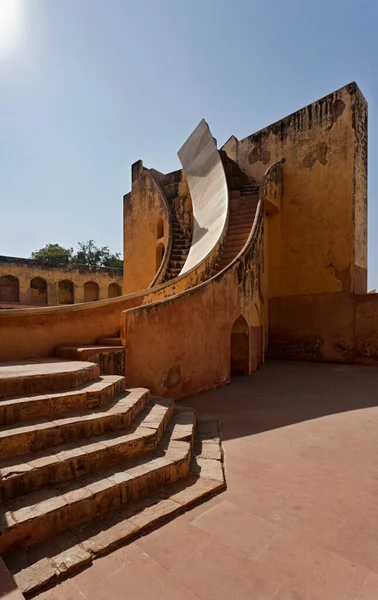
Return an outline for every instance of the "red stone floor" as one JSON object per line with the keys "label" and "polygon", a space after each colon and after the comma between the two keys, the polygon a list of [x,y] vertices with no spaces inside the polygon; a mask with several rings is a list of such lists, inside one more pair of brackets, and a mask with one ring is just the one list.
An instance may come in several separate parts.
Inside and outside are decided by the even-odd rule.
{"label": "red stone floor", "polygon": [[186,402],[202,413],[218,415],[222,422],[227,480],[227,491],[140,539],[94,562],[92,566],[39,596],[40,600],[261,600],[378,600],[378,369],[355,366],[270,362],[252,377],[236,379],[231,385],[190,398]]}

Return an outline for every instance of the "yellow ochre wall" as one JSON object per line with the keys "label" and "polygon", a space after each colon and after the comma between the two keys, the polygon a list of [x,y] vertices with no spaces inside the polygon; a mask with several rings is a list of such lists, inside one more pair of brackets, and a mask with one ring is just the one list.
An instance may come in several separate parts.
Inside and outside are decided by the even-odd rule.
{"label": "yellow ochre wall", "polygon": [[[156,255],[156,250],[159,243],[163,243],[166,250],[168,238],[168,208],[159,186],[155,181],[148,169],[143,167],[142,160],[132,166],[132,192],[124,196],[124,293],[128,294],[149,288],[157,272]],[[164,229],[164,235],[159,240],[157,229],[159,219],[163,219]]]}
{"label": "yellow ochre wall", "polygon": [[233,135],[223,148],[248,175],[260,180],[268,165],[282,159],[282,198],[279,210],[268,215],[265,221],[265,234],[268,241],[266,260],[268,282],[267,287],[268,297],[337,292],[367,293],[367,104],[356,84],[352,83],[254,134],[238,141]]}
{"label": "yellow ochre wall", "polygon": [[[42,265],[30,259],[0,256],[0,277],[9,275],[15,277],[19,280],[19,303],[23,305],[38,304],[38,300],[31,289],[30,284],[34,278],[43,278],[47,284],[47,303],[42,303],[51,306],[58,305],[58,282],[67,280],[73,283],[74,299],[74,304],[84,302],[84,284],[91,282],[98,284],[99,300],[109,298],[109,285],[115,283],[120,287],[120,296],[122,292],[122,271],[118,269],[72,265],[62,266]],[[0,299],[0,305],[8,302]]]}

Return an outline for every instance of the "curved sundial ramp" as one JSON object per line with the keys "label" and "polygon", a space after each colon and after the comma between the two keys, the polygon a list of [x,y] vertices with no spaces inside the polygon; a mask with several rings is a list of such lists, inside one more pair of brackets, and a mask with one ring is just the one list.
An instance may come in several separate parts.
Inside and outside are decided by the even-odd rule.
{"label": "curved sundial ramp", "polygon": [[181,272],[183,274],[196,267],[207,257],[222,238],[227,221],[228,207],[228,190],[225,172],[216,144],[206,121],[202,120],[178,152],[178,155],[187,179],[192,201],[194,222],[192,242],[187,259]]}

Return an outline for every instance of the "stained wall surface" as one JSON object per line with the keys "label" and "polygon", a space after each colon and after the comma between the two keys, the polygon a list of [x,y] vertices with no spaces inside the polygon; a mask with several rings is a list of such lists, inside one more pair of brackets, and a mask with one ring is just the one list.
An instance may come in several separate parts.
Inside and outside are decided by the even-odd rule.
{"label": "stained wall surface", "polygon": [[378,364],[378,294],[372,293],[363,295],[355,296],[354,308],[355,312],[355,358],[356,362],[367,364]]}
{"label": "stained wall surface", "polygon": [[367,251],[366,225],[367,221],[367,104],[356,84],[351,84],[238,142],[234,136],[225,144],[224,150],[252,177],[259,181],[269,163],[283,160],[282,203],[279,211],[269,216],[266,225],[269,242],[268,254],[269,270],[269,297],[290,295],[335,292],[366,293]]}
{"label": "stained wall surface", "polygon": [[374,293],[356,295],[348,293],[330,293],[274,298],[270,302],[270,329],[269,356],[273,358],[284,359],[374,364],[378,364],[378,294]]}
{"label": "stained wall surface", "polygon": [[269,306],[269,354],[270,358],[284,359],[345,362],[353,362],[354,356],[354,295],[347,292],[304,295],[278,297],[270,299]]}
{"label": "stained wall surface", "polygon": [[44,265],[30,259],[0,256],[0,305],[19,303],[23,305],[50,305],[79,303],[89,300],[85,296],[85,285],[92,281],[92,289],[96,286],[98,299],[105,299],[109,297],[109,285],[114,284],[112,290],[117,289],[118,295],[122,295],[122,271],[118,269],[99,267],[76,266],[72,265],[60,266]]}
{"label": "stained wall surface", "polygon": [[[148,288],[151,284],[159,268],[157,250],[158,245],[166,248],[168,239],[167,231],[168,227],[168,208],[163,195],[158,185],[150,173],[148,169],[144,168],[141,161],[133,165],[132,174],[132,191],[124,197],[124,294],[133,293]],[[161,235],[161,221],[163,225],[163,235]]]}
{"label": "stained wall surface", "polygon": [[215,386],[225,384],[230,380],[231,366],[231,338],[235,322],[242,316],[245,320],[249,335],[248,343],[249,355],[246,361],[246,374],[253,372],[264,359],[264,343],[261,322],[262,314],[262,271],[263,239],[262,212],[261,210],[255,235],[242,256],[231,264],[227,270],[193,288],[160,302],[125,311],[123,316],[122,335],[128,348],[126,376],[128,385],[136,385],[139,380],[154,393],[176,399]]}

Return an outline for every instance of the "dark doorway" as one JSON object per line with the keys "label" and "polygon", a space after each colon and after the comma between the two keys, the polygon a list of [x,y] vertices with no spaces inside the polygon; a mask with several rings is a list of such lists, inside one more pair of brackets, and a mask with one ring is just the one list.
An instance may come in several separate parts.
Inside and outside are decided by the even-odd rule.
{"label": "dark doorway", "polygon": [[63,280],[58,283],[58,304],[74,304],[74,286],[72,282],[68,280]]}
{"label": "dark doorway", "polygon": [[231,374],[235,375],[239,374],[248,375],[250,371],[250,347],[249,326],[243,316],[241,316],[234,322],[231,333]]}
{"label": "dark doorway", "polygon": [[10,275],[7,275],[0,277],[0,301],[5,302],[19,302],[19,282],[18,278]]}
{"label": "dark doorway", "polygon": [[45,279],[38,277],[31,279],[30,286],[30,299],[32,304],[47,304],[47,283]]}

